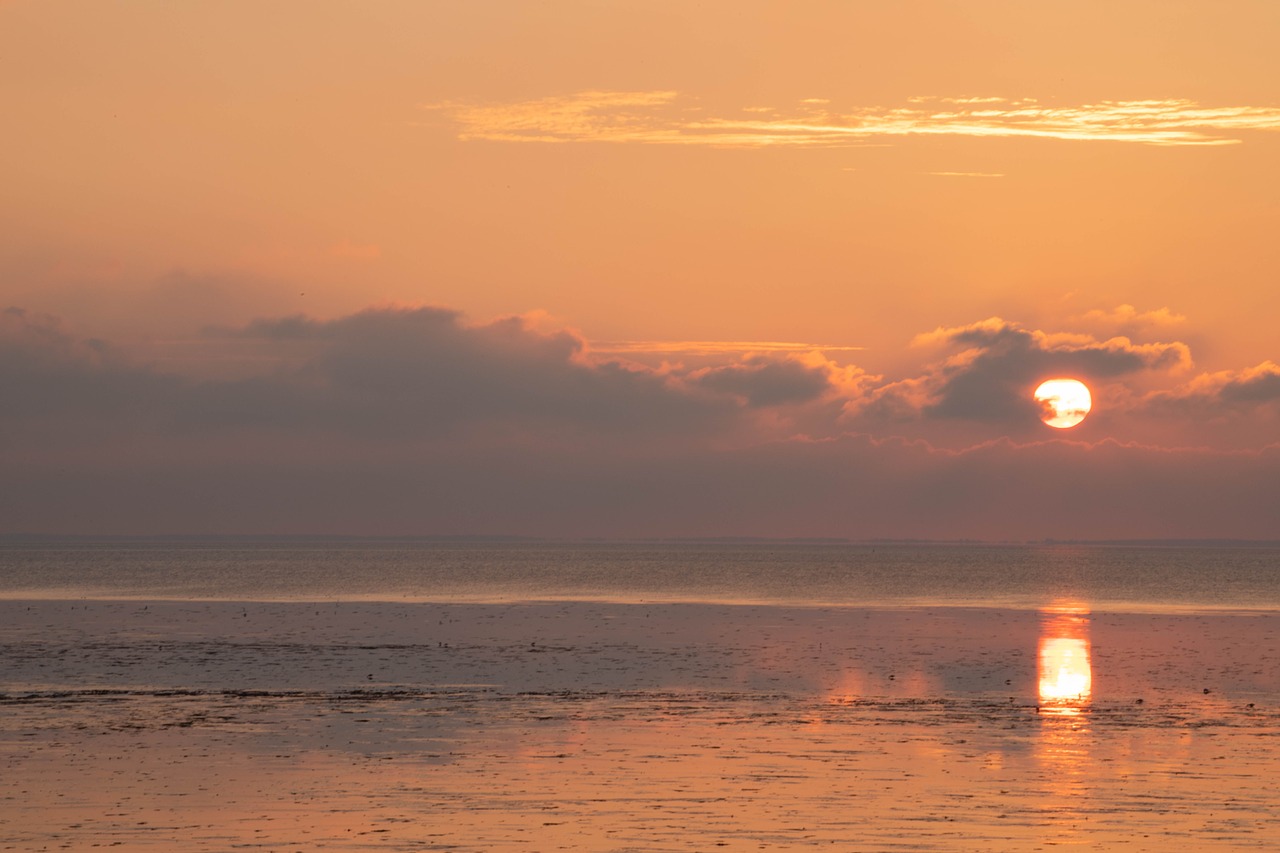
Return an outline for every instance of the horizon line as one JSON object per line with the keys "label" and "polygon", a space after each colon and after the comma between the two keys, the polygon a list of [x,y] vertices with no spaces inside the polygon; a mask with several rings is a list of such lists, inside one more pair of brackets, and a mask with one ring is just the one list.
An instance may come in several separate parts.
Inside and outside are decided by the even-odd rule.
{"label": "horizon line", "polygon": [[1145,537],[1009,539],[902,537],[738,536],[640,536],[628,537],[574,536],[546,536],[523,534],[411,534],[298,533],[57,533],[9,532],[0,534],[0,543],[47,542],[206,542],[214,541],[269,542],[305,541],[347,542],[425,542],[543,544],[700,544],[927,545],[1016,546],[1059,545],[1189,547],[1229,546],[1250,547],[1280,547],[1280,540],[1236,537]]}

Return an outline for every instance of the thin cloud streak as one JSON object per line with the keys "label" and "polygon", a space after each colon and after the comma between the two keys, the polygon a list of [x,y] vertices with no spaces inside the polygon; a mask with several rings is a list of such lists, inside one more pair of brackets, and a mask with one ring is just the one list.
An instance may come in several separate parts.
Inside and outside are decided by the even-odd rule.
{"label": "thin cloud streak", "polygon": [[1091,310],[1079,317],[1074,319],[1117,326],[1168,326],[1184,324],[1187,320],[1187,316],[1171,311],[1167,306],[1140,313],[1132,304],[1122,304],[1110,311],[1099,309]]}
{"label": "thin cloud streak", "polygon": [[1208,146],[1238,144],[1243,132],[1280,130],[1280,106],[1205,106],[1186,99],[1110,101],[1067,107],[1045,105],[1034,99],[976,98],[912,98],[906,107],[864,107],[841,113],[820,100],[806,99],[788,111],[753,107],[740,109],[741,117],[711,115],[692,98],[673,91],[634,92],[585,91],[570,95],[507,103],[444,102],[424,105],[423,109],[444,115],[454,123],[459,140],[560,143],[601,142],[759,148],[777,146],[857,146],[882,137],[953,136],[1123,142],[1168,146]]}

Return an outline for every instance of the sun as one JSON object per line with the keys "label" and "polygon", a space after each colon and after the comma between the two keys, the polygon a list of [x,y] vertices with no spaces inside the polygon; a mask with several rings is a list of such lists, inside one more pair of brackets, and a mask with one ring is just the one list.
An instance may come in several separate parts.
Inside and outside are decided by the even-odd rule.
{"label": "sun", "polygon": [[1092,399],[1088,387],[1078,380],[1066,378],[1057,378],[1042,382],[1035,390],[1034,397],[1041,407],[1041,417],[1044,423],[1055,428],[1064,429],[1076,426],[1083,421],[1092,408]]}

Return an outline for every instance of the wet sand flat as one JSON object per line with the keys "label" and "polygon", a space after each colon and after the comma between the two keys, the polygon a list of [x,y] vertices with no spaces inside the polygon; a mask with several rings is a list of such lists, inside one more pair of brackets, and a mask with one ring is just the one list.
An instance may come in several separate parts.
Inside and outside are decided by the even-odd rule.
{"label": "wet sand flat", "polygon": [[567,602],[516,604],[277,603],[0,601],[0,849],[335,850],[751,850],[817,846],[844,850],[1275,849],[1280,830],[1280,615],[1269,613],[1103,613],[1076,617],[1093,673],[1087,696],[1046,700],[1042,649],[1058,622],[1052,613],[971,608],[827,608]]}

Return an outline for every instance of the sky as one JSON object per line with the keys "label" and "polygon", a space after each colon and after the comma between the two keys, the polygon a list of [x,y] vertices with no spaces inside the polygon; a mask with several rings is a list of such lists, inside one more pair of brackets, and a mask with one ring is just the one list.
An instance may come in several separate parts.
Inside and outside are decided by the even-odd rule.
{"label": "sky", "polygon": [[[1270,0],[771,2],[142,2],[0,0],[0,97],[7,129],[0,147],[0,533],[207,533],[486,534],[608,538],[729,536],[971,539],[1276,538],[1280,524],[1280,120],[1280,6]],[[1058,376],[1086,382],[1095,406],[1081,425],[1060,431],[1041,423],[1034,387]]]}

